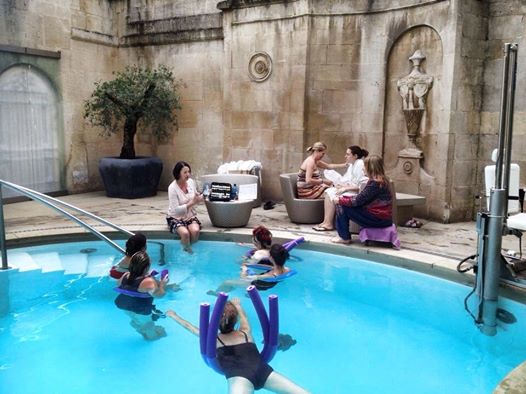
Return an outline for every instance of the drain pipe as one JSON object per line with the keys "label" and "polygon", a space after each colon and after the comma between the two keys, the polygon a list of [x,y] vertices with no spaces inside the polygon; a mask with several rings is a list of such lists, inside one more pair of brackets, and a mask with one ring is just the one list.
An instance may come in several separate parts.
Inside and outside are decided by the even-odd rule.
{"label": "drain pipe", "polygon": [[3,203],[2,190],[2,186],[0,183],[0,241],[1,257],[2,261],[1,270],[7,270],[8,268],[7,254],[6,243],[5,226],[4,217]]}
{"label": "drain pipe", "polygon": [[485,334],[491,336],[496,335],[497,319],[498,291],[502,258],[501,253],[502,241],[507,213],[510,166],[513,124],[514,99],[516,78],[518,45],[506,43],[504,47],[504,63],[502,97],[499,130],[499,137],[498,156],[496,166],[495,186],[490,195],[490,213],[488,217],[488,224],[487,249],[482,258],[482,265],[478,267],[484,272],[476,278],[478,282],[481,277],[482,283],[477,283],[477,288],[482,306],[481,311],[481,331]]}

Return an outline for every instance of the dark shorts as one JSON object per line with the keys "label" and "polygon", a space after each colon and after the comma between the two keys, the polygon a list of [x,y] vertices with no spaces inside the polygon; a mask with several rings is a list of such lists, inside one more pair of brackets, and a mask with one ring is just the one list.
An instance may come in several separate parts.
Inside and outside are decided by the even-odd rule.
{"label": "dark shorts", "polygon": [[180,219],[176,219],[171,217],[167,217],[166,220],[171,233],[177,234],[177,228],[182,226],[187,227],[193,223],[195,223],[194,222],[198,224],[200,229],[202,228],[202,224],[201,223],[196,216],[193,217],[187,220]]}

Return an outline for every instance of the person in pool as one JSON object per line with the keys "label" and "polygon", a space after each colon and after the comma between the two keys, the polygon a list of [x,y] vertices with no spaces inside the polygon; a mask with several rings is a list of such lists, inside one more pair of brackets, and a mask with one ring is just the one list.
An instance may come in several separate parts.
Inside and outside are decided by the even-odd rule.
{"label": "person in pool", "polygon": [[252,238],[255,249],[251,251],[248,256],[244,256],[244,263],[257,264],[257,263],[268,264],[270,265],[269,258],[269,252],[272,242],[272,235],[270,231],[264,226],[260,225],[253,229],[253,238]]}
{"label": "person in pool", "polygon": [[[267,363],[263,361],[251,334],[251,328],[245,312],[242,307],[239,299],[235,298],[225,304],[224,310],[219,323],[219,333],[217,337],[216,346],[217,361],[228,382],[229,394],[251,393],[262,388],[276,393],[299,394],[304,394],[308,392],[284,376],[275,371]],[[199,337],[199,329],[189,322],[178,315],[172,309],[165,314],[183,327]],[[239,329],[235,328],[239,320]]]}
{"label": "person in pool", "polygon": [[265,290],[273,287],[279,282],[273,281],[266,281],[267,278],[274,278],[287,273],[291,270],[285,266],[285,262],[289,257],[289,253],[285,247],[279,244],[273,244],[269,251],[269,269],[261,274],[249,274],[249,267],[242,263],[240,278],[236,279],[225,280],[216,290],[210,290],[206,293],[209,295],[217,295],[220,291],[229,292],[235,287],[242,287],[252,283],[259,290]]}
{"label": "person in pool", "polygon": [[162,312],[158,311],[153,303],[153,299],[164,296],[165,292],[165,287],[169,280],[168,275],[163,276],[159,281],[149,274],[150,266],[150,259],[146,252],[140,251],[132,255],[129,267],[129,272],[123,274],[119,281],[118,289],[123,290],[116,298],[114,302],[118,308],[123,310],[131,319],[130,325],[147,340],[154,340],[167,336],[164,327],[155,325],[155,321],[162,315]]}
{"label": "person in pool", "polygon": [[126,252],[125,256],[121,259],[119,263],[111,268],[110,272],[110,276],[115,279],[119,279],[125,274],[123,273],[129,272],[129,267],[132,256],[137,252],[146,250],[146,243],[147,241],[146,236],[141,233],[136,233],[127,240],[126,245]]}

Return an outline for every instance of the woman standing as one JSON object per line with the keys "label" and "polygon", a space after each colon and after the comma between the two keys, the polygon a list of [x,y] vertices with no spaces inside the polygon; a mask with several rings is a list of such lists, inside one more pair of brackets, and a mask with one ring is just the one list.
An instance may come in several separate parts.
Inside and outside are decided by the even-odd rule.
{"label": "woman standing", "polygon": [[334,228],[335,206],[333,200],[336,196],[340,196],[346,193],[356,194],[359,190],[360,185],[368,181],[368,179],[364,171],[364,160],[362,160],[368,156],[368,151],[356,145],[352,145],[346,150],[345,159],[346,162],[349,166],[345,174],[341,177],[341,181],[334,186],[329,188],[325,191],[324,210],[324,221],[312,229],[316,231],[332,231]]}
{"label": "woman standing", "polygon": [[380,156],[374,155],[365,159],[364,163],[366,175],[369,179],[365,187],[358,195],[350,196],[343,195],[335,197],[333,201],[336,205],[336,226],[339,237],[332,240],[332,242],[337,243],[349,244],[351,241],[351,235],[349,229],[349,219],[362,227],[375,228],[380,228],[387,227],[392,225],[392,197],[388,179],[385,174],[383,161]]}
{"label": "woman standing", "polygon": [[130,323],[146,340],[154,340],[167,336],[164,327],[155,325],[155,321],[163,313],[156,309],[152,299],[164,296],[165,292],[165,287],[169,279],[167,275],[163,276],[159,282],[149,274],[150,264],[150,259],[146,252],[141,251],[134,254],[131,259],[128,272],[123,275],[119,281],[118,290],[120,293],[115,300],[115,305],[120,309],[124,310],[131,319]]}
{"label": "woman standing", "polygon": [[167,218],[166,219],[171,232],[180,236],[182,247],[187,252],[192,254],[191,244],[198,240],[201,227],[201,223],[196,216],[195,205],[204,201],[203,196],[197,192],[196,186],[194,181],[191,177],[191,169],[189,164],[183,161],[180,161],[175,164],[173,171],[174,181],[170,184],[168,189],[169,203]]}
{"label": "woman standing", "polygon": [[298,174],[297,187],[298,198],[305,199],[318,199],[323,197],[323,192],[334,183],[330,180],[322,178],[320,171],[320,169],[327,169],[342,168],[346,166],[346,164],[329,164],[322,161],[323,158],[327,150],[327,146],[322,142],[317,142],[307,149],[310,154],[302,163]]}

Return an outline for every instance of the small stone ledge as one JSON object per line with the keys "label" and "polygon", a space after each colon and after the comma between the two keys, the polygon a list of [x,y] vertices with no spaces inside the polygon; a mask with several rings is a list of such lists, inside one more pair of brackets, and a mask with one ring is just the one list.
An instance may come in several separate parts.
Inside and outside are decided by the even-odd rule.
{"label": "small stone ledge", "polygon": [[226,0],[218,3],[217,8],[223,11],[228,10],[243,8],[262,6],[270,5],[272,4],[289,3],[299,1],[297,0]]}
{"label": "small stone ledge", "polygon": [[107,46],[111,46],[118,47],[118,38],[114,36],[98,32],[86,30],[80,28],[72,27],[71,32],[71,38],[75,40],[89,42],[103,45]]}
{"label": "small stone ledge", "polygon": [[129,21],[128,25],[132,31],[125,35],[121,39],[121,45],[126,46],[156,45],[196,41],[223,40],[222,15],[221,13],[169,18],[157,20],[139,21]]}

